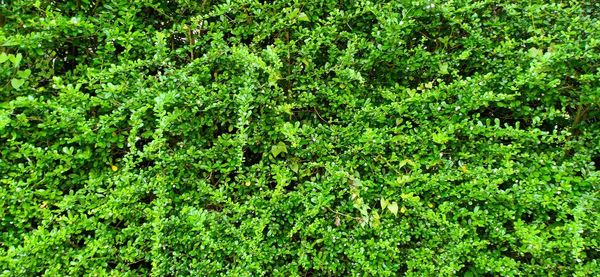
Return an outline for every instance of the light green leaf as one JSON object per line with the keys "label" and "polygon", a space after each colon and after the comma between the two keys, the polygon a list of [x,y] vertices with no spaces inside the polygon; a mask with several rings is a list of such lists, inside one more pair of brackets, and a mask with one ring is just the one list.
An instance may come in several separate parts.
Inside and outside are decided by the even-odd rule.
{"label": "light green leaf", "polygon": [[14,78],[12,79],[11,80],[11,84],[14,89],[18,89],[24,84],[25,80],[21,79],[18,79]]}
{"label": "light green leaf", "polygon": [[292,11],[288,14],[288,18],[292,20],[299,14],[299,10],[297,9],[296,9]]}
{"label": "light green leaf", "polygon": [[449,73],[448,68],[449,67],[447,63],[444,63],[439,65],[439,72],[440,74],[445,75]]}
{"label": "light green leaf", "polygon": [[443,144],[449,141],[449,139],[450,139],[448,135],[444,133],[434,133],[432,136],[434,142],[438,144]]}
{"label": "light green leaf", "polygon": [[299,164],[296,162],[292,162],[290,166],[290,167],[293,172],[298,173],[299,168]]}
{"label": "light green leaf", "polygon": [[389,201],[383,198],[381,198],[380,201],[380,203],[382,210],[386,208],[389,204]]}
{"label": "light green leaf", "polygon": [[22,79],[26,79],[30,76],[31,72],[31,70],[29,69],[28,69],[21,71],[21,70],[16,73],[17,76]]}
{"label": "light green leaf", "polygon": [[543,51],[539,49],[535,48],[530,48],[529,51],[529,56],[533,58],[539,57],[543,55]]}
{"label": "light green leaf", "polygon": [[16,54],[18,55],[13,56],[9,56],[9,58],[13,63],[13,65],[16,69],[19,66],[22,59],[22,54],[20,53]]}
{"label": "light green leaf", "polygon": [[9,56],[5,53],[0,53],[0,64],[6,62],[9,58]]}
{"label": "light green leaf", "polygon": [[398,211],[398,206],[397,202],[393,201],[395,202],[390,203],[387,207],[390,212],[395,215],[397,215]]}
{"label": "light green leaf", "polygon": [[307,15],[303,12],[301,12],[298,16],[298,20],[301,21],[310,21],[310,20]]}
{"label": "light green leaf", "polygon": [[276,157],[281,153],[287,153],[287,146],[282,142],[280,142],[276,145],[272,146],[271,150],[271,154],[275,157]]}
{"label": "light green leaf", "polygon": [[411,181],[411,177],[408,175],[402,175],[404,176],[399,176],[396,180],[397,183],[401,185],[404,184],[405,184]]}

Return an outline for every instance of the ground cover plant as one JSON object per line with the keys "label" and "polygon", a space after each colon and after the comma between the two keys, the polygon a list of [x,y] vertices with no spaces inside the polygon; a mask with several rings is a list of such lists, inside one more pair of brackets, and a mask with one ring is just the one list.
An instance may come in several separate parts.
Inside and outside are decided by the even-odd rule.
{"label": "ground cover plant", "polygon": [[600,1],[397,0],[383,1],[137,0],[69,1],[15,0],[0,2],[0,269],[2,276],[133,276],[150,274],[156,276],[310,276],[315,275],[508,276],[531,275],[593,276],[600,274],[600,70]]}

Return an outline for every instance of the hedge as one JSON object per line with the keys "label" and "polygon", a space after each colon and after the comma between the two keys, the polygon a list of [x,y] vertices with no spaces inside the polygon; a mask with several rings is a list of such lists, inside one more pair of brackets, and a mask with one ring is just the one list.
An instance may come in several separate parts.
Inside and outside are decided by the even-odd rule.
{"label": "hedge", "polygon": [[420,276],[509,276],[532,275],[591,276],[600,275],[600,1],[397,0],[383,1],[135,0],[74,1],[14,0],[0,4],[0,271],[3,276],[218,276],[397,275]]}

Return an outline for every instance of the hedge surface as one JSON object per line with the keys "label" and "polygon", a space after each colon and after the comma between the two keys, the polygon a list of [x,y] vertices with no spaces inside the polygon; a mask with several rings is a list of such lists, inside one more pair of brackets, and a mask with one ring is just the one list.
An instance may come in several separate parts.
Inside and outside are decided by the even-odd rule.
{"label": "hedge surface", "polygon": [[381,1],[136,0],[71,1],[15,0],[0,3],[0,274],[7,276],[67,275],[120,276],[183,276],[411,275],[415,276],[546,275],[599,276],[600,270],[600,1],[397,0]]}

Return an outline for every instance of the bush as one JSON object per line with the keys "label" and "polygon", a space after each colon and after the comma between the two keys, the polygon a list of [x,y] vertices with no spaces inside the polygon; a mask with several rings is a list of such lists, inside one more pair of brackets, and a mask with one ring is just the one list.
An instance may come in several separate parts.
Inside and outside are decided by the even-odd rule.
{"label": "bush", "polygon": [[0,6],[0,270],[5,276],[63,275],[125,276],[294,275],[565,275],[588,276],[600,274],[600,107],[600,5],[595,1],[433,1],[254,1],[128,0],[88,1],[14,0]]}

